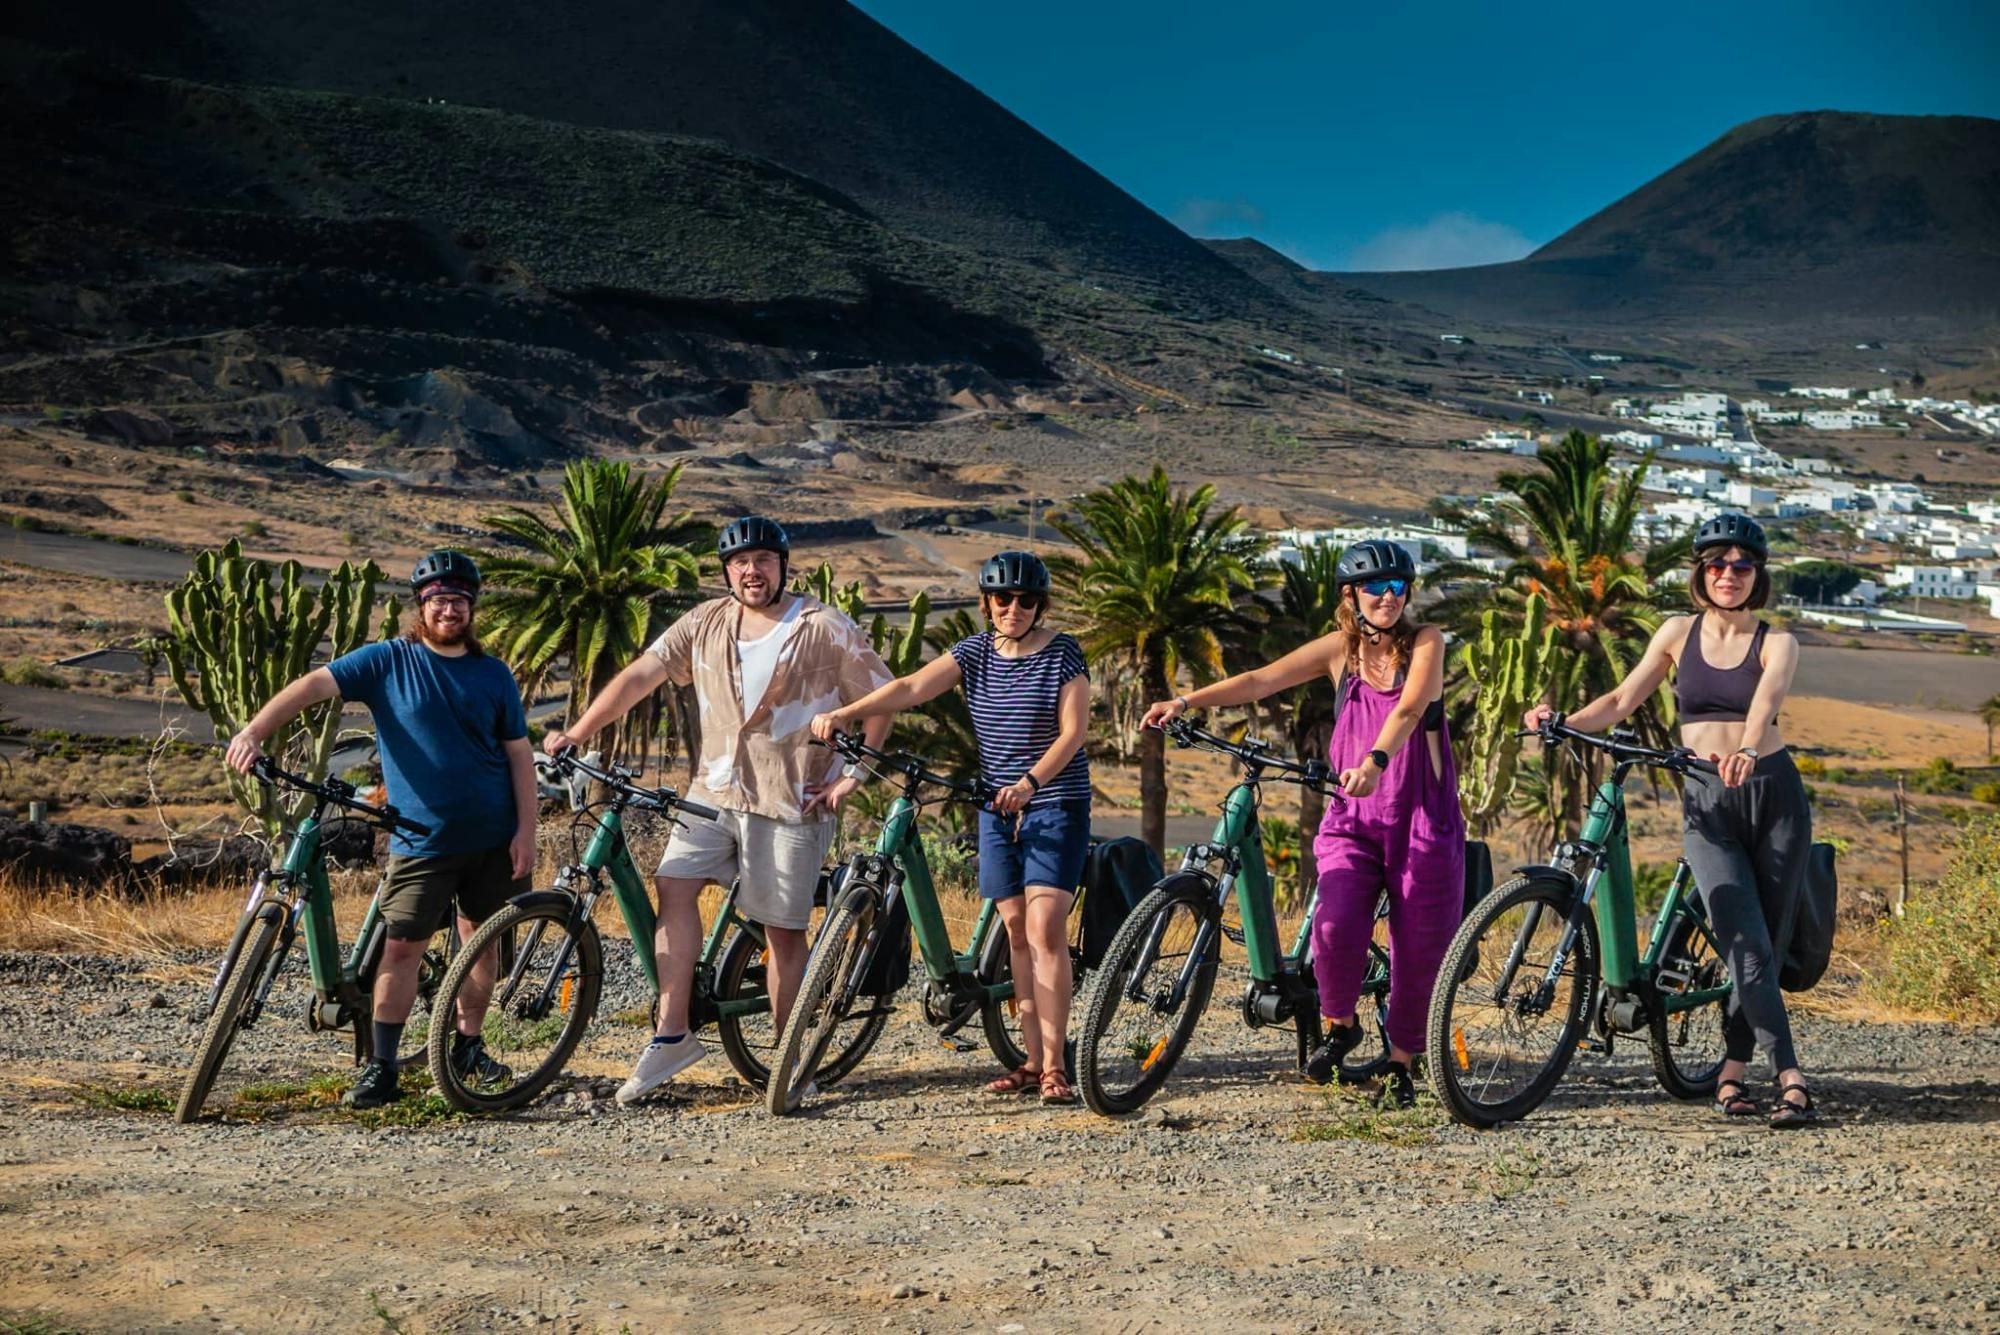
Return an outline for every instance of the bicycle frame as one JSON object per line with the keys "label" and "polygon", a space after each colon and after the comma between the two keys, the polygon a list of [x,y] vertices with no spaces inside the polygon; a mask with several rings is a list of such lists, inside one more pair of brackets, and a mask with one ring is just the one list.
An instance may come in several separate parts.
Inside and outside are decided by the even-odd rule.
{"label": "bicycle frame", "polygon": [[960,954],[952,945],[917,824],[920,807],[908,793],[896,797],[879,832],[874,850],[877,857],[897,868],[897,885],[883,887],[887,894],[902,893],[920,956],[929,977],[941,986],[966,988],[969,995],[989,1000],[1003,1000],[1013,995],[1012,981],[984,984],[973,981],[978,959],[997,918],[996,901],[983,900],[965,953]]}
{"label": "bicycle frame", "polygon": [[[1655,919],[1643,953],[1638,947],[1634,889],[1623,786],[1632,765],[1618,764],[1595,793],[1582,830],[1562,862],[1569,870],[1585,859],[1591,866],[1582,881],[1578,909],[1589,908],[1596,918],[1601,956],[1600,975],[1605,988],[1615,996],[1636,989],[1653,994],[1647,999],[1668,1015],[1710,1004],[1728,995],[1728,986],[1663,992],[1656,987],[1664,952],[1678,922],[1684,918],[1705,938],[1711,951],[1720,954],[1705,914],[1687,891],[1692,877],[1684,861],[1680,864]],[[1549,985],[1567,962],[1579,927],[1572,921],[1557,951]]]}
{"label": "bicycle frame", "polygon": [[[598,813],[597,826],[580,862],[560,873],[555,886],[576,896],[578,917],[587,920],[601,891],[599,873],[606,874],[634,948],[634,953],[656,996],[660,991],[654,943],[658,917],[646,881],[634,861],[623,833],[621,807],[615,804]],[[768,993],[754,998],[719,1001],[713,999],[712,972],[730,927],[738,927],[762,945],[766,942],[762,928],[736,912],[737,888],[732,883],[704,939],[696,968],[697,992],[708,996],[702,1007],[712,1017],[735,1017],[769,1011]],[[559,978],[568,959],[559,959],[550,979]],[[580,893],[573,883],[578,874],[589,883]]]}

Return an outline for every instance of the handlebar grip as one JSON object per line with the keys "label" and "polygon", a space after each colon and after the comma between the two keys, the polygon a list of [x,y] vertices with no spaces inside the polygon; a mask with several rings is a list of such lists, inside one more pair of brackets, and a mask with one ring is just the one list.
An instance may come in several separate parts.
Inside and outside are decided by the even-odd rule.
{"label": "handlebar grip", "polygon": [[686,799],[678,799],[675,804],[677,812],[690,814],[700,818],[712,821],[719,819],[721,812],[714,808]]}
{"label": "handlebar grip", "polygon": [[406,832],[420,837],[429,835],[432,831],[431,827],[408,818],[397,815],[392,818],[395,826]]}

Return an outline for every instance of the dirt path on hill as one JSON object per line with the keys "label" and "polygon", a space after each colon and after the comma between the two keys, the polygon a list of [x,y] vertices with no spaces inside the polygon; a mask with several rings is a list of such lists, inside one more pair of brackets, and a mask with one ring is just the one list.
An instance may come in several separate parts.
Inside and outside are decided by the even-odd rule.
{"label": "dirt path on hill", "polygon": [[[1670,1101],[1654,1085],[1642,1047],[1586,1059],[1530,1122],[1482,1134],[1443,1124],[1433,1108],[1389,1116],[1298,1083],[1288,1071],[1288,1035],[1242,1028],[1227,978],[1175,1082],[1144,1116],[1121,1123],[981,1094],[990,1058],[944,1051],[906,1006],[862,1069],[803,1116],[776,1122],[750,1103],[718,1052],[673,1095],[620,1111],[587,1079],[517,1119],[373,1131],[328,1111],[174,1127],[163,1112],[108,1110],[86,1100],[176,1088],[192,1031],[181,1018],[194,970],[126,961],[0,956],[0,1172],[0,1318],[82,1330],[876,1329],[1025,1331],[1107,1329],[1443,1330],[1945,1329],[2000,1328],[2000,1215],[1990,1176],[2000,1145],[2000,1031],[1857,1023],[1805,1014],[1799,1039],[1832,1122],[1785,1136]],[[281,1015],[247,1037],[231,1079],[293,1080],[341,1067],[340,1046]],[[619,1073],[639,1031],[609,1022],[579,1064],[586,1077]],[[602,1015],[623,1006],[632,968],[615,941],[615,983]]]}

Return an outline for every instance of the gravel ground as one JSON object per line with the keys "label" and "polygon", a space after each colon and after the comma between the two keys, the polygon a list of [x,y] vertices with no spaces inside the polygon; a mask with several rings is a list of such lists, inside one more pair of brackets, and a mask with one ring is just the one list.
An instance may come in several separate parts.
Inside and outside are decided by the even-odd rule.
{"label": "gravel ground", "polygon": [[[715,1053],[664,1097],[625,1111],[595,1094],[623,1071],[641,1031],[609,1017],[641,999],[625,943],[610,941],[614,979],[576,1081],[519,1118],[381,1130],[328,1110],[175,1127],[165,1112],[101,1107],[104,1091],[176,1090],[195,1034],[183,1014],[202,986],[194,962],[0,955],[0,1200],[1,1319],[43,1318],[51,1329],[397,1330],[746,1328],[1024,1331],[1197,1326],[1336,1331],[1397,1325],[1476,1330],[2000,1329],[2000,1211],[1991,1182],[2000,1143],[2000,1030],[1799,1019],[1799,1042],[1831,1120],[1818,1129],[1781,1135],[1669,1100],[1653,1084],[1642,1043],[1580,1061],[1552,1101],[1529,1122],[1481,1134],[1444,1123],[1433,1106],[1395,1115],[1299,1084],[1289,1069],[1289,1034],[1242,1029],[1227,978],[1176,1080],[1143,1116],[1122,1122],[983,1095],[990,1057],[943,1049],[907,1003],[863,1067],[798,1118],[769,1119]],[[231,1076],[294,1080],[344,1068],[344,1039],[310,1035],[285,1012],[244,1039]]]}

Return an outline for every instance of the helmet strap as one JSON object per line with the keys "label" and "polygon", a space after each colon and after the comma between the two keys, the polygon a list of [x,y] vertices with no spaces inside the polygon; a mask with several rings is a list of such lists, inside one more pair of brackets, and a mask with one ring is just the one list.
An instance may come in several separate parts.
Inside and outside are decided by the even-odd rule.
{"label": "helmet strap", "polygon": [[1372,646],[1382,637],[1395,629],[1395,623],[1385,626],[1380,626],[1371,621],[1362,610],[1359,603],[1358,594],[1353,591],[1354,586],[1350,585],[1349,590],[1352,599],[1351,608],[1361,634]]}

